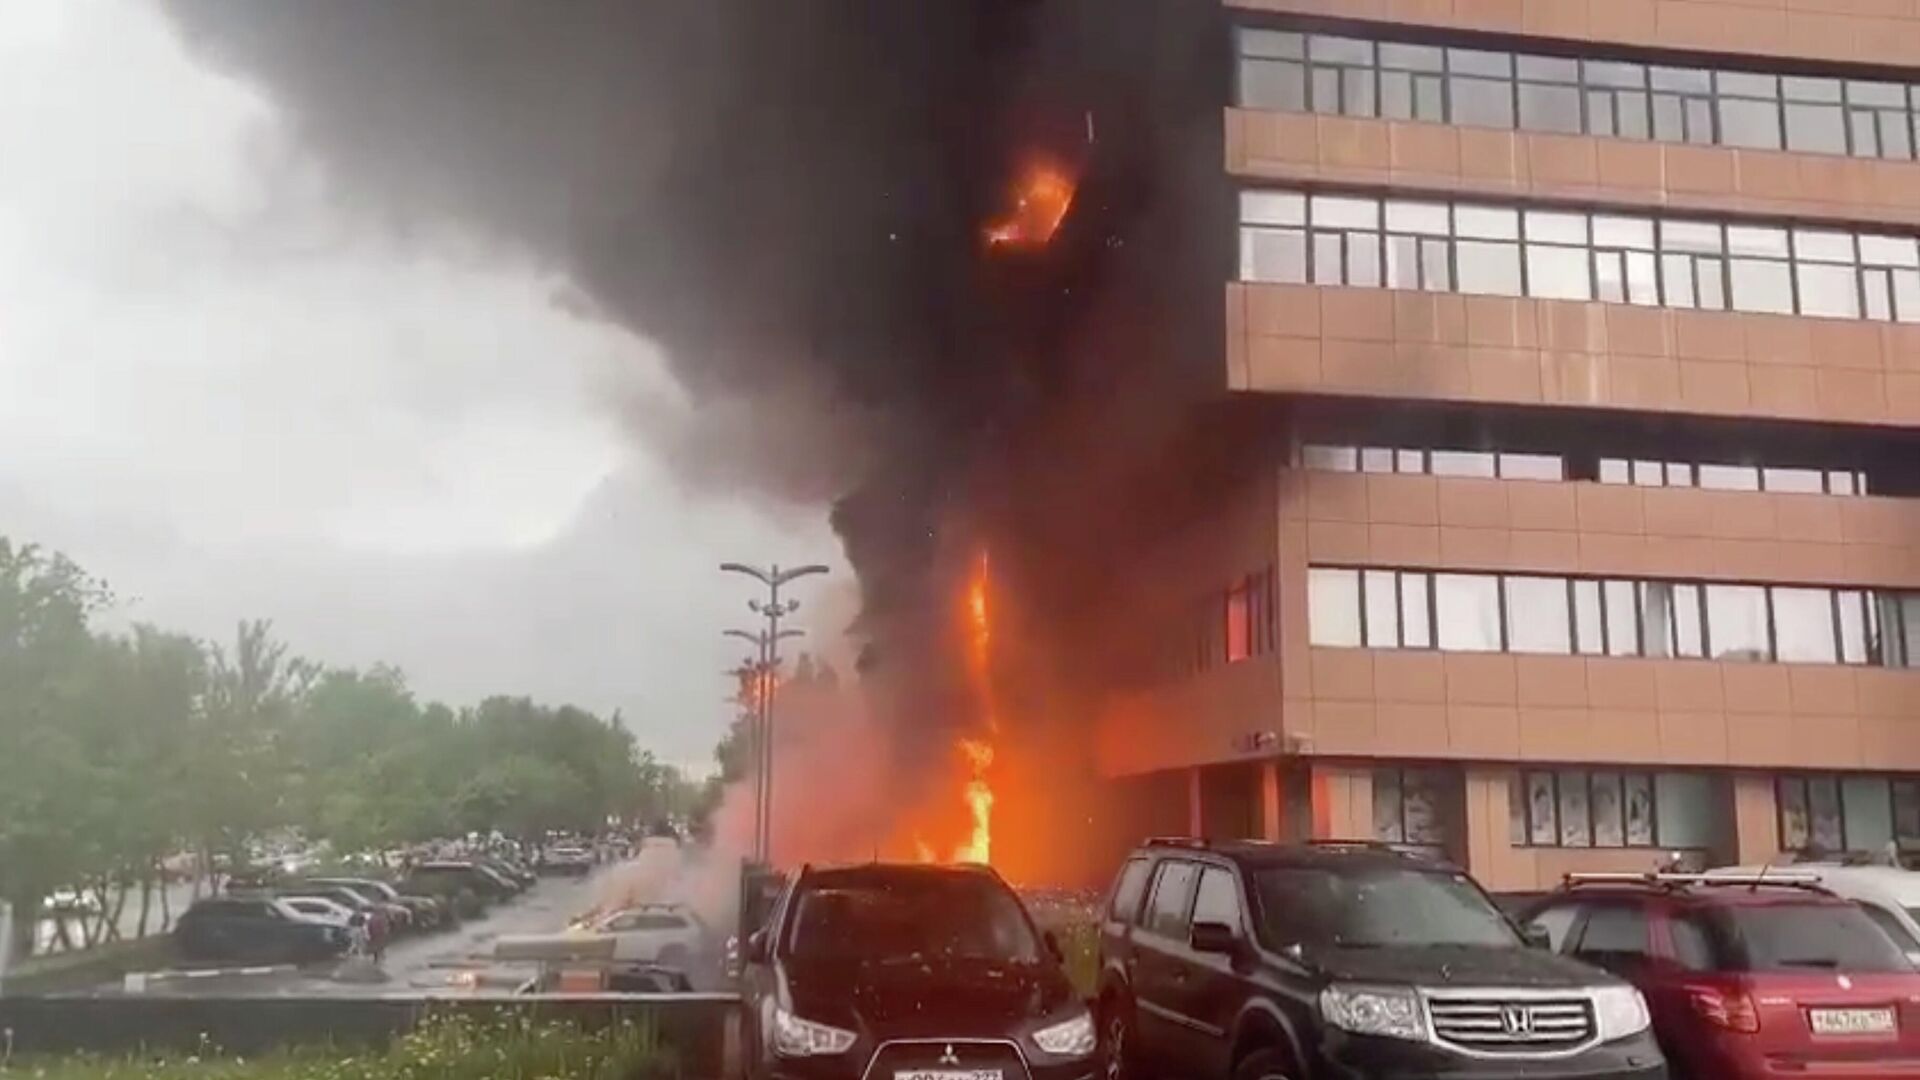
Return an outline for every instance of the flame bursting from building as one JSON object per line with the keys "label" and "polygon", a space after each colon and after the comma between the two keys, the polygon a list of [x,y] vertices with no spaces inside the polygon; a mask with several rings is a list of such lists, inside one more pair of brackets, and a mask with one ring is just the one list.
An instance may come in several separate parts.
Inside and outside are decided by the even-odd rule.
{"label": "flame bursting from building", "polygon": [[[950,858],[953,862],[992,863],[992,811],[995,799],[990,773],[995,759],[994,736],[998,734],[999,722],[992,681],[991,566],[985,550],[973,558],[964,599],[968,672],[974,695],[981,709],[981,735],[960,737],[955,750],[968,778],[961,792],[969,814],[969,829],[966,838],[955,847]],[[934,848],[922,837],[914,837],[916,856],[922,862],[938,862]]]}
{"label": "flame bursting from building", "polygon": [[989,246],[1038,247],[1048,244],[1071,208],[1075,193],[1075,181],[1068,172],[1052,162],[1035,160],[1023,170],[1014,190],[1012,209],[1006,216],[989,224],[984,232]]}

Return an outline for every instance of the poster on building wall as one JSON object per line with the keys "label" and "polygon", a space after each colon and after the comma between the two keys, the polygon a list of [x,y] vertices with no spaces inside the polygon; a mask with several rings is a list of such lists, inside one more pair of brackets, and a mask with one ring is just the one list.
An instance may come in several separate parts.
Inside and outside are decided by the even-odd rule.
{"label": "poster on building wall", "polygon": [[1781,836],[1780,843],[1785,850],[1797,850],[1807,847],[1811,841],[1810,819],[1804,783],[1785,782],[1778,785],[1778,792]]}
{"label": "poster on building wall", "polygon": [[1555,794],[1552,774],[1546,773],[1531,773],[1527,775],[1528,799],[1530,810],[1530,839],[1533,844],[1551,846],[1557,842],[1557,822]]}
{"label": "poster on building wall", "polygon": [[1597,772],[1592,775],[1590,804],[1593,826],[1593,844],[1602,847],[1619,847],[1625,843],[1624,821],[1621,789],[1622,779],[1619,773]]}
{"label": "poster on building wall", "polygon": [[1583,772],[1565,772],[1559,776],[1561,843],[1566,847],[1588,847],[1592,842],[1588,812],[1589,806],[1587,774]]}
{"label": "poster on building wall", "polygon": [[1653,794],[1651,777],[1646,774],[1630,774],[1625,777],[1624,787],[1625,793],[1626,842],[1628,846],[1652,846],[1655,841]]}
{"label": "poster on building wall", "polygon": [[1374,835],[1376,839],[1393,843],[1404,842],[1402,795],[1399,770],[1391,769],[1376,769],[1373,775]]}
{"label": "poster on building wall", "polygon": [[1430,770],[1407,770],[1403,776],[1405,799],[1404,823],[1407,842],[1425,845],[1439,845],[1445,842],[1441,809],[1442,785],[1440,774]]}

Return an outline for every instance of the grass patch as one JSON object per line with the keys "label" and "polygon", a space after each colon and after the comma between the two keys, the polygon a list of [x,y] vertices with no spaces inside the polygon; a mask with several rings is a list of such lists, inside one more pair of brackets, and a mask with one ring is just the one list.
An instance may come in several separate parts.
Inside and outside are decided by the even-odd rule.
{"label": "grass patch", "polygon": [[482,1020],[452,1014],[433,1016],[383,1050],[338,1051],[323,1047],[295,1048],[251,1059],[223,1054],[210,1046],[195,1054],[173,1057],[83,1055],[23,1058],[0,1064],[0,1080],[392,1080],[664,1080],[680,1076],[670,1051],[662,1045],[652,1022],[628,1020],[597,1028],[517,1018]]}

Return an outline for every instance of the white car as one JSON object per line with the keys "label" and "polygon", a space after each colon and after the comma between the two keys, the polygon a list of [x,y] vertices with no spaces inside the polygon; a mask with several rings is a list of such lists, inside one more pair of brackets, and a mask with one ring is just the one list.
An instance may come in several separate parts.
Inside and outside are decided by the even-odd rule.
{"label": "white car", "polygon": [[705,923],[683,904],[647,904],[619,910],[600,916],[581,930],[585,935],[611,937],[615,940],[614,957],[616,961],[657,963],[663,966],[685,969],[709,953],[713,939]]}
{"label": "white car", "polygon": [[354,914],[352,910],[334,900],[315,896],[290,896],[280,898],[279,902],[303,919],[320,922],[347,928],[351,923]]}
{"label": "white car", "polygon": [[[1814,877],[1819,886],[1860,906],[1916,964],[1920,964],[1920,887],[1920,872],[1884,865],[1852,865],[1828,861],[1810,861],[1768,866],[1764,872],[1790,878]],[[1709,876],[1721,874],[1748,876],[1761,874],[1761,867],[1734,867],[1708,871]]]}

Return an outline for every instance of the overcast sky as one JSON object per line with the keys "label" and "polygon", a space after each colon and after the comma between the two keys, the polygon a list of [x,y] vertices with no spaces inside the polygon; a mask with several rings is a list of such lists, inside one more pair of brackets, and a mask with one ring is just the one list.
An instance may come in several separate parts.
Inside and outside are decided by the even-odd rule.
{"label": "overcast sky", "polygon": [[815,632],[851,615],[850,585],[821,508],[750,505],[721,493],[684,491],[615,415],[614,401],[651,398],[659,409],[686,408],[646,341],[569,313],[567,282],[453,238],[408,236],[343,218],[257,92],[198,66],[146,0],[33,0],[0,4],[0,481],[0,534],[61,549],[109,582],[121,599],[112,615],[226,640],[239,618],[270,617],[297,653],[334,665],[398,664],[421,694],[463,705],[497,692],[623,711],[640,740],[670,760],[704,767],[726,720],[724,670],[740,657],[718,631],[746,622],[744,583],[720,579],[719,559],[834,562],[839,594],[816,592]]}

